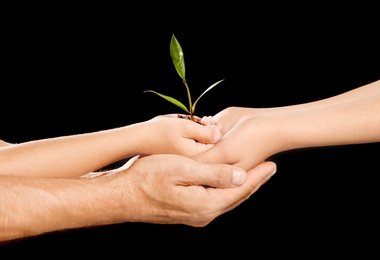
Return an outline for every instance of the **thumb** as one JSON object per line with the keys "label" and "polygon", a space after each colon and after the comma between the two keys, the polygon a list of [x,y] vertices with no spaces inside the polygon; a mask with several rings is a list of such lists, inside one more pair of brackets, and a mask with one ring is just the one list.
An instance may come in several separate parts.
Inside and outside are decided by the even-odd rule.
{"label": "thumb", "polygon": [[246,182],[247,178],[247,172],[240,168],[231,165],[225,164],[203,164],[204,170],[202,171],[197,171],[193,176],[197,178],[199,182],[199,184],[204,185],[209,187],[220,188],[228,188],[240,186]]}
{"label": "thumb", "polygon": [[186,138],[193,139],[199,142],[207,144],[212,144],[216,143],[222,138],[222,134],[219,127],[216,125],[206,126],[196,123],[198,124],[193,124],[193,126],[186,129]]}

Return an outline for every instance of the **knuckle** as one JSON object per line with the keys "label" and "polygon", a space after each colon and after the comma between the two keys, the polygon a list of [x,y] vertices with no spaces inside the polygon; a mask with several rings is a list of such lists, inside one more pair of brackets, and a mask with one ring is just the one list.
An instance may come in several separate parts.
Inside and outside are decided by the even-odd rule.
{"label": "knuckle", "polygon": [[215,177],[215,182],[217,187],[229,187],[232,183],[232,175],[230,169],[227,170],[226,168],[221,168],[220,170],[216,172]]}

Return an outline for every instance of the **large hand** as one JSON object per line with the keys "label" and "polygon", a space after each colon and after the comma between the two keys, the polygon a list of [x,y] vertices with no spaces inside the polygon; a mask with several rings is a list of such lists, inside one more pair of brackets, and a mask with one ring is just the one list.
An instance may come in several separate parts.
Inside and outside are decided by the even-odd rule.
{"label": "large hand", "polygon": [[151,155],[137,160],[126,170],[111,177],[117,178],[122,190],[125,216],[126,221],[172,224],[184,224],[192,226],[204,226],[218,216],[236,207],[248,198],[275,173],[276,165],[272,162],[265,162],[250,170],[247,175],[245,171],[234,166],[222,164],[203,164],[186,157],[175,155]]}

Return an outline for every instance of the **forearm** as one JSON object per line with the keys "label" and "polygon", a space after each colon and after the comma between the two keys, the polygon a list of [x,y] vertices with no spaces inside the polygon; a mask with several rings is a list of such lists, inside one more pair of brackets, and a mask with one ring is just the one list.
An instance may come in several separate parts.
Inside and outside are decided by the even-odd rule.
{"label": "forearm", "polygon": [[306,103],[286,106],[282,107],[264,108],[258,110],[263,115],[272,115],[280,113],[293,113],[305,110],[321,108],[333,105],[337,105],[339,104],[346,103],[358,100],[363,99],[376,95],[380,95],[380,80],[364,85],[352,90],[343,93],[338,95],[323,99]]}
{"label": "forearm", "polygon": [[0,241],[8,241],[37,235],[49,232],[73,228],[85,227],[116,223],[122,220],[122,211],[120,205],[120,199],[112,186],[104,181],[108,178],[110,182],[112,178],[106,177],[102,177],[91,179],[57,179],[0,176]]}
{"label": "forearm", "polygon": [[285,141],[286,145],[286,149],[302,148],[307,147],[325,146],[379,142],[380,140],[380,93],[371,97],[364,98],[357,100],[319,108],[300,111],[291,115],[279,116],[279,120],[276,124],[279,133]]}
{"label": "forearm", "polygon": [[144,137],[145,132],[143,123],[108,130],[85,134],[76,135],[46,139],[5,146],[0,148],[0,175],[17,175],[43,177],[77,177],[99,169],[119,160],[135,155],[139,149],[139,143]]}

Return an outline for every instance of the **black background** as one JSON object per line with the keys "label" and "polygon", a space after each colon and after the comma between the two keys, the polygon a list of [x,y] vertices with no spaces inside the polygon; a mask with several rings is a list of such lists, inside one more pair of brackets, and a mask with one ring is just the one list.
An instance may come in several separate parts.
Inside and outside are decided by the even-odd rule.
{"label": "black background", "polygon": [[[27,7],[8,10],[11,15],[4,20],[2,34],[1,121],[0,138],[10,142],[19,142],[107,129],[146,120],[160,114],[181,112],[177,107],[151,93],[142,93],[149,88],[187,102],[186,91],[170,59],[169,45],[172,34],[176,36],[184,51],[187,79],[193,98],[198,97],[208,86],[221,79],[225,81],[203,96],[197,106],[197,116],[212,115],[229,106],[266,107],[287,105],[312,101],[338,94],[380,79],[378,27],[379,23],[369,8],[364,11],[351,7],[349,12],[340,9],[304,9],[287,13],[281,7],[265,9],[242,7],[236,13],[232,10],[209,10],[202,14],[196,12],[186,15],[180,10],[170,13],[153,12],[156,16],[126,8],[116,7],[105,9],[99,6],[95,9],[87,8],[66,10],[53,8],[48,11],[30,12]],[[85,253],[89,256],[104,253],[126,257],[130,255],[167,257],[172,256],[220,256],[253,256],[257,254],[324,255],[368,252],[378,247],[379,215],[378,211],[379,193],[377,182],[380,145],[376,143],[324,148],[304,149],[277,154],[271,158],[279,166],[276,175],[239,207],[219,217],[207,227],[199,228],[177,225],[160,225],[128,223],[87,229],[71,230],[44,235],[1,246],[0,254],[56,255]]]}

